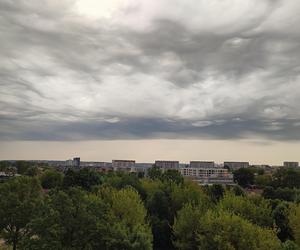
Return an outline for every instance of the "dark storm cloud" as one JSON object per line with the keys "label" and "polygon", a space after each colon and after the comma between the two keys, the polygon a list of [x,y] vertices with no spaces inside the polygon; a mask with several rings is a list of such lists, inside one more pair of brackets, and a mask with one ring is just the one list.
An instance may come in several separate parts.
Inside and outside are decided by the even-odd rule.
{"label": "dark storm cloud", "polygon": [[[155,138],[244,138],[257,135],[276,140],[299,140],[300,120],[300,35],[298,31],[300,4],[295,1],[257,1],[249,2],[251,13],[236,1],[224,1],[237,8],[228,9],[228,14],[222,14],[222,8],[217,5],[211,6],[189,0],[184,8],[176,0],[169,11],[166,7],[170,1],[165,0],[151,6],[155,11],[149,11],[148,1],[141,1],[134,11],[122,12],[116,22],[109,19],[90,19],[75,12],[73,8],[76,1],[5,1],[0,2],[0,138],[7,140],[61,140]],[[187,8],[185,12],[178,9]]]}

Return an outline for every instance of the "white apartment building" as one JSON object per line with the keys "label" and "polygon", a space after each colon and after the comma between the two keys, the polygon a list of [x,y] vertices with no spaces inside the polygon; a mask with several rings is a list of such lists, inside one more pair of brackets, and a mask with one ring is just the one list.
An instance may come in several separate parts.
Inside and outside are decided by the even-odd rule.
{"label": "white apartment building", "polygon": [[219,184],[224,184],[228,185],[233,184],[233,175],[228,172],[228,169],[218,168],[197,168],[185,167],[187,168],[182,168],[180,169],[180,173],[185,177],[190,178],[195,181],[197,181],[200,185]]}

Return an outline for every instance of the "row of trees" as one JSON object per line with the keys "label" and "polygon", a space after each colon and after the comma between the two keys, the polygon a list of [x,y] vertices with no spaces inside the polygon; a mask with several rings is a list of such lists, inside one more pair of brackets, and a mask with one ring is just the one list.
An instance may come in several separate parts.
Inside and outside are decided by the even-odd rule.
{"label": "row of trees", "polygon": [[291,189],[296,188],[300,188],[300,170],[293,168],[282,168],[277,169],[273,174],[265,174],[262,169],[252,168],[242,168],[234,171],[234,179],[240,186],[245,187],[255,184],[256,185],[263,188],[263,187],[270,186],[275,189],[280,188],[289,188]]}
{"label": "row of trees", "polygon": [[250,185],[254,185],[259,188],[263,190],[262,196],[267,199],[271,199],[273,200],[278,199],[298,203],[300,200],[300,170],[293,168],[280,168],[272,174],[266,174],[262,171],[258,171],[254,168],[246,168],[242,169],[239,169],[234,172],[234,179],[240,186],[245,187],[249,187]]}
{"label": "row of trees", "polygon": [[276,199],[266,199],[261,196],[250,196],[237,186],[233,188],[225,188],[219,185],[201,187],[194,183],[183,179],[177,171],[169,170],[162,174],[159,169],[154,168],[150,170],[149,178],[139,178],[135,174],[116,173],[102,174],[86,169],[75,172],[70,170],[63,174],[54,170],[47,170],[34,177],[16,177],[0,185],[0,228],[1,238],[14,249],[154,249],[160,250],[183,249],[241,249],[245,250],[260,249],[274,249],[296,250],[300,244],[300,205],[294,202],[283,201]]}

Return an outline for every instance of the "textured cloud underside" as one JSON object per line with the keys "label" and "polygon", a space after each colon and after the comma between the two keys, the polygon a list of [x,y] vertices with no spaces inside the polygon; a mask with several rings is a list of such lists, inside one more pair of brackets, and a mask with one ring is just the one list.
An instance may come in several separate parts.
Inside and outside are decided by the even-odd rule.
{"label": "textured cloud underside", "polygon": [[123,1],[87,1],[71,1],[5,0],[0,2],[0,139],[11,140],[70,140],[103,139],[158,138],[245,138],[257,135],[276,140],[300,140],[300,2],[296,0],[244,0],[204,1],[199,0]]}

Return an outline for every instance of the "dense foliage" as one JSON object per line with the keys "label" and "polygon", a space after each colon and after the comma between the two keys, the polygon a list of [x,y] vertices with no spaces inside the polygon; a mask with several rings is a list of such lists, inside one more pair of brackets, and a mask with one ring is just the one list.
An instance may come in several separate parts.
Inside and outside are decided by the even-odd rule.
{"label": "dense foliage", "polygon": [[273,175],[268,175],[262,172],[236,171],[235,175],[240,184],[246,187],[254,183],[263,190],[263,194],[249,194],[240,186],[226,187],[215,185],[202,187],[193,182],[186,180],[175,170],[162,171],[154,166],[146,177],[121,172],[113,173],[100,173],[89,169],[69,170],[64,173],[52,169],[40,167],[36,168],[29,167],[25,170],[19,167],[17,172],[22,172],[24,176],[15,177],[0,184],[0,237],[7,247],[32,250],[83,249],[133,250],[154,249],[158,250],[187,249],[229,250],[233,249],[248,250],[260,249],[265,250],[298,250],[300,245],[300,206],[298,202],[298,170],[280,169]]}

